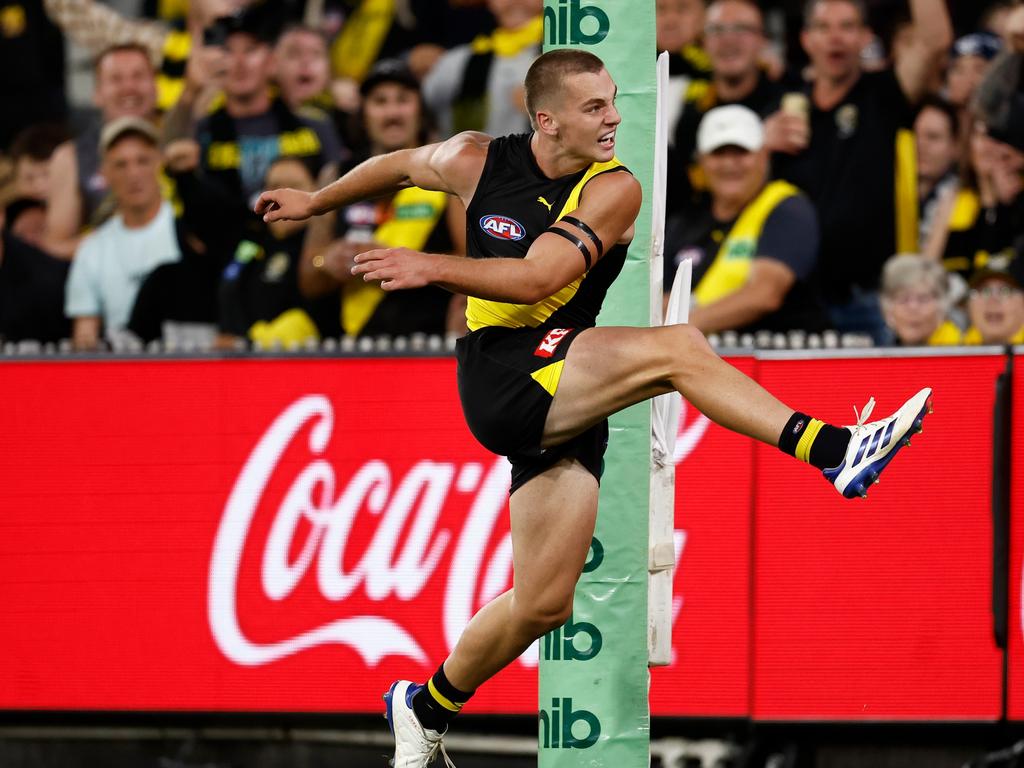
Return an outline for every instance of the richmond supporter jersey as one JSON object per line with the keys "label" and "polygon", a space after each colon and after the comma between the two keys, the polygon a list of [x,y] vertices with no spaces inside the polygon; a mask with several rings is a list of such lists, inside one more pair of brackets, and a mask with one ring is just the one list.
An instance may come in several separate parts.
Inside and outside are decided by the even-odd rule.
{"label": "richmond supporter jersey", "polygon": [[[546,177],[537,164],[531,150],[529,133],[493,139],[490,144],[484,168],[474,196],[467,209],[467,255],[471,258],[524,258],[534,240],[558,220],[578,207],[584,187],[594,177],[602,173],[628,170],[616,159],[603,163],[596,163],[576,173],[554,179]],[[608,288],[621,270],[627,249],[625,245],[605,244],[605,253],[587,273],[556,293],[533,305],[510,304],[469,297],[467,309],[467,324],[471,331],[488,326],[503,326],[512,328],[541,326],[582,328],[594,326]],[[579,253],[568,258],[584,258]]]}

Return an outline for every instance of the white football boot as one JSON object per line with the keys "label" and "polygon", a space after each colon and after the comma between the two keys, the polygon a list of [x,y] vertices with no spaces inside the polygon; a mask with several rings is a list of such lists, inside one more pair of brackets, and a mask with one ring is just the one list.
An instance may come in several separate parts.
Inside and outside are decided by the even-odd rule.
{"label": "white football boot", "polygon": [[879,421],[865,423],[876,403],[872,397],[861,413],[855,412],[859,420],[855,426],[847,426],[851,433],[850,441],[843,461],[836,467],[824,470],[823,474],[845,498],[866,497],[868,487],[879,480],[879,476],[902,446],[910,444],[911,435],[923,431],[922,423],[925,416],[932,412],[931,388],[925,388],[906,401],[895,413]]}
{"label": "white football boot", "polygon": [[383,695],[386,706],[385,716],[395,739],[395,752],[391,764],[394,768],[425,768],[435,761],[440,753],[447,768],[455,768],[444,748],[442,741],[443,734],[423,727],[418,720],[412,707],[413,696],[423,687],[409,681],[401,680],[392,684],[388,692]]}

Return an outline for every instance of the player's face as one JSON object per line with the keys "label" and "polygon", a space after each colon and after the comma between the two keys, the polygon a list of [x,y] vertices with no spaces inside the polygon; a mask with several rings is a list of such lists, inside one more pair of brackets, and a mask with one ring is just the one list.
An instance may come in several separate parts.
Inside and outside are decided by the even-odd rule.
{"label": "player's face", "polygon": [[596,162],[605,162],[614,158],[616,129],[621,121],[621,116],[615,105],[617,87],[608,72],[603,69],[595,73],[581,73],[567,77],[563,85],[562,103],[555,115],[558,123],[560,143],[568,151]]}
{"label": "player's face", "polygon": [[870,36],[857,7],[852,3],[841,0],[824,0],[815,5],[807,25],[802,34],[802,41],[816,74],[828,80],[843,81],[858,73],[860,69],[860,53],[869,41]]}
{"label": "player's face", "polygon": [[715,74],[728,79],[746,75],[757,70],[759,55],[764,44],[761,14],[757,8],[746,2],[737,2],[733,0],[718,0],[708,10],[704,32],[705,46]]}

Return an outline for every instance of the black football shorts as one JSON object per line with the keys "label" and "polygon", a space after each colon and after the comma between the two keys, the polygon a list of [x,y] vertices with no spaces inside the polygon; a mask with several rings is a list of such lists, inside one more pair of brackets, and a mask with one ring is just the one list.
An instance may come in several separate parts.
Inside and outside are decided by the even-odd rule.
{"label": "black football shorts", "polygon": [[556,390],[565,357],[572,342],[582,329],[484,327],[458,340],[456,349],[459,392],[465,417],[471,431],[481,444],[494,453],[508,457],[512,465],[511,494],[529,480],[564,458],[576,459],[599,480],[608,439],[608,422],[604,420],[562,444],[542,449],[541,442],[545,421]]}

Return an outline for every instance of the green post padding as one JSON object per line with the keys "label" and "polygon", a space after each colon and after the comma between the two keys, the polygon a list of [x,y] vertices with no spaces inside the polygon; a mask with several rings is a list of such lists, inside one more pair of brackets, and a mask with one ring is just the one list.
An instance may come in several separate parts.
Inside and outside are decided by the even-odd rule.
{"label": "green post padding", "polygon": [[[651,407],[649,401],[613,416],[601,492],[597,527],[588,564],[577,588],[571,621],[540,640],[539,768],[575,767],[646,768],[650,765],[648,687],[647,612],[648,523]],[[605,302],[599,325],[649,325],[652,179],[655,135],[656,81],[655,17],[653,0],[545,0],[545,48],[578,47],[600,56],[618,86],[617,105],[623,117],[616,136],[616,155],[642,183],[644,198],[626,264]]]}

